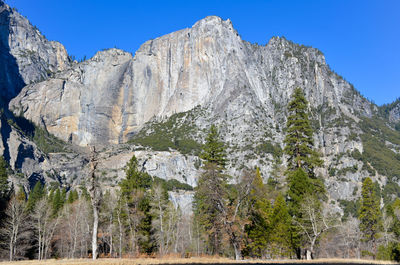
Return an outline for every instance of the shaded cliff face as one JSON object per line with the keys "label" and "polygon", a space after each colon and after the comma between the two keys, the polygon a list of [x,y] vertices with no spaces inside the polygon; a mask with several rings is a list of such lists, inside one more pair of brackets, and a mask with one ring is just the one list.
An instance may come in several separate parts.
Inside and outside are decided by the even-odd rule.
{"label": "shaded cliff face", "polygon": [[[57,180],[58,173],[55,173],[60,164],[40,150],[34,141],[32,135],[28,136],[29,132],[22,130],[16,125],[7,109],[9,101],[18,94],[25,85],[49,78],[53,73],[67,69],[70,63],[66,50],[60,43],[48,41],[35,27],[30,24],[28,20],[0,0],[0,107],[2,110],[0,113],[0,131],[1,135],[0,148],[0,155],[3,155],[6,160],[15,174],[11,179],[28,187],[30,183],[34,183],[38,180],[44,181]],[[66,167],[62,170],[72,172],[75,170],[71,167]]]}
{"label": "shaded cliff face", "polygon": [[398,100],[390,111],[389,114],[389,120],[390,122],[399,123],[400,121],[400,100]]}
{"label": "shaded cliff face", "polygon": [[69,66],[70,62],[64,46],[57,42],[49,41],[41,34],[37,28],[31,25],[29,21],[0,0],[0,94],[3,104],[8,103],[9,100],[18,94],[24,85],[46,79],[53,73],[64,70]]}
{"label": "shaded cliff face", "polygon": [[[57,74],[52,79],[28,86],[10,103],[10,107],[16,114],[20,113],[62,139],[83,146],[88,144],[105,145],[125,142],[147,122],[154,117],[168,117],[175,113],[187,111],[199,105],[211,110],[213,114],[241,117],[250,113],[260,115],[271,124],[277,124],[277,116],[282,116],[281,110],[277,109],[276,105],[285,106],[294,88],[298,86],[304,88],[311,105],[315,108],[325,106],[337,109],[351,117],[355,111],[370,115],[372,111],[368,102],[357,94],[349,84],[330,71],[321,52],[315,49],[297,45],[281,38],[274,38],[265,46],[256,46],[243,41],[233,27],[229,20],[224,21],[217,17],[208,17],[195,24],[192,28],[183,30],[149,41],[142,45],[133,58],[130,54],[116,49],[99,52],[92,59],[74,66],[68,70]],[[342,99],[349,100],[345,104]]]}

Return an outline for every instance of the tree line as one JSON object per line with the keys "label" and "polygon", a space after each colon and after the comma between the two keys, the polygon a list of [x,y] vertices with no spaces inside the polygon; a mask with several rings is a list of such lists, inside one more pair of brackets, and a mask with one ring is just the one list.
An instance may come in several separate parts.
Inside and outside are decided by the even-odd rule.
{"label": "tree line", "polygon": [[116,189],[102,190],[97,182],[95,157],[91,159],[91,172],[87,180],[88,184],[75,189],[51,188],[38,181],[29,193],[21,187],[13,187],[8,183],[7,162],[0,157],[0,255],[4,260],[28,259],[104,257],[136,257],[142,255],[156,255],[161,257],[171,254],[177,254],[183,257],[206,255],[228,256],[236,259],[249,258],[276,259],[284,258],[301,259],[311,259],[317,257],[369,258],[400,260],[400,199],[382,207],[373,182],[369,177],[364,178],[361,194],[355,216],[341,216],[332,206],[325,188],[323,177],[316,174],[316,169],[323,166],[323,162],[314,146],[313,133],[308,114],[308,104],[301,89],[296,89],[287,107],[288,112],[284,152],[285,160],[284,185],[279,186],[272,180],[264,183],[260,169],[244,170],[239,176],[228,176],[227,171],[228,162],[225,146],[215,125],[211,126],[201,153],[202,165],[197,185],[194,190],[193,211],[183,211],[171,202],[165,182],[153,177],[139,168],[138,161],[134,155],[125,167],[126,178],[121,181]]}

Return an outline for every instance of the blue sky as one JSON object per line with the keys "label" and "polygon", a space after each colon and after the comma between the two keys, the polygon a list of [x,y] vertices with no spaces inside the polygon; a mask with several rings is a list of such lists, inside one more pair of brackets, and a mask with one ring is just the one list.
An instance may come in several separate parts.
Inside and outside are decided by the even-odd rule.
{"label": "blue sky", "polygon": [[301,1],[267,0],[262,1],[254,0],[241,1],[233,0],[170,1],[97,0],[6,0],[6,3],[15,8],[37,26],[48,39],[60,41],[67,49],[70,54],[78,58],[93,56],[100,49],[116,47],[133,53],[147,40],[181,29],[190,27],[197,21],[209,15],[217,15],[225,19],[230,18],[243,39],[257,44],[266,44],[272,36],[284,36],[288,39],[298,43],[318,48],[325,54],[327,62],[333,69],[351,83],[365,96],[378,104],[390,103],[400,96],[400,0],[353,0],[305,0]]}

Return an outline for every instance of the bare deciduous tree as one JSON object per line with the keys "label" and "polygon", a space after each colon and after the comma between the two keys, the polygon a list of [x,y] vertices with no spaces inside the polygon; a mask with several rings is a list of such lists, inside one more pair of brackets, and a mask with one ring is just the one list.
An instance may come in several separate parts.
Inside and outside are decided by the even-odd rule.
{"label": "bare deciduous tree", "polygon": [[164,231],[166,223],[167,215],[166,207],[168,202],[166,198],[165,199],[165,194],[161,184],[155,184],[152,191],[152,199],[150,203],[151,209],[151,213],[154,217],[152,223],[156,241],[158,245],[159,251],[160,256],[162,256],[166,253],[167,247],[165,243],[166,239],[165,236],[166,236]]}
{"label": "bare deciduous tree", "polygon": [[229,204],[226,207],[224,212],[225,214],[224,226],[229,238],[229,241],[232,246],[234,250],[235,255],[235,259],[238,260],[242,258],[241,250],[242,248],[242,244],[245,232],[245,226],[248,222],[248,213],[249,209],[248,204],[248,200],[252,187],[255,176],[254,172],[244,172],[241,178],[237,180],[237,183],[235,193]]}
{"label": "bare deciduous tree", "polygon": [[301,206],[302,219],[298,220],[294,219],[295,224],[300,227],[307,240],[308,247],[306,250],[306,259],[310,260],[314,257],[315,247],[322,234],[333,227],[334,221],[334,217],[330,215],[327,211],[323,211],[317,198],[310,196],[306,196]]}
{"label": "bare deciduous tree", "polygon": [[127,215],[127,220],[126,220],[128,224],[131,249],[135,256],[139,254],[139,238],[144,237],[140,234],[139,227],[142,221],[145,216],[144,212],[140,208],[140,204],[146,194],[140,190],[136,190],[131,193],[131,200],[129,204],[125,199],[124,201],[125,205],[124,211]]}
{"label": "bare deciduous tree", "polygon": [[99,216],[99,211],[101,199],[101,190],[99,186],[98,181],[95,174],[98,162],[97,159],[97,155],[94,145],[91,149],[90,166],[89,179],[89,186],[88,190],[90,195],[93,211],[93,216],[92,239],[92,256],[93,260],[97,259],[98,232]]}
{"label": "bare deciduous tree", "polygon": [[322,238],[318,248],[318,257],[329,258],[334,257],[351,258],[355,258],[360,259],[361,255],[360,251],[362,246],[360,244],[362,235],[359,229],[359,220],[351,216],[344,221],[340,221],[337,226],[327,232],[326,236]]}
{"label": "bare deciduous tree", "polygon": [[51,244],[50,244],[52,239],[60,220],[60,214],[55,217],[52,216],[53,211],[46,197],[38,201],[34,209],[32,216],[34,219],[37,232],[38,250],[38,260],[42,260],[47,258]]}
{"label": "bare deciduous tree", "polygon": [[382,234],[381,240],[385,246],[386,247],[390,244],[388,243],[396,242],[396,239],[394,234],[391,230],[393,223],[393,218],[389,215],[388,215],[386,210],[384,211],[383,212],[383,216],[382,229],[381,236]]}
{"label": "bare deciduous tree", "polygon": [[106,244],[107,244],[109,248],[109,252],[108,253],[110,257],[113,257],[114,246],[114,242],[113,238],[115,229],[115,224],[114,215],[117,205],[117,199],[114,193],[108,192],[107,192],[103,200],[102,207],[100,213],[101,224],[100,229],[101,229],[102,241]]}
{"label": "bare deciduous tree", "polygon": [[25,208],[26,204],[25,202],[18,199],[14,196],[12,196],[5,211],[6,217],[0,230],[1,235],[8,240],[7,246],[9,254],[9,260],[12,261],[19,257],[22,257],[29,246],[27,241],[30,237],[31,233],[31,228],[30,223],[26,221],[27,215]]}
{"label": "bare deciduous tree", "polygon": [[[58,234],[56,236],[59,240],[58,248],[60,252],[65,252],[64,256],[69,258],[86,257],[85,245],[90,239],[89,237],[90,233],[87,229],[85,224],[90,217],[89,209],[90,207],[87,201],[83,199],[80,199],[70,204],[65,205],[62,214],[62,220],[58,230]],[[85,253],[84,255],[81,254]]]}
{"label": "bare deciduous tree", "polygon": [[122,195],[120,193],[118,194],[117,203],[115,209],[115,216],[116,228],[118,235],[118,248],[119,258],[122,258],[122,251],[125,231],[124,226],[124,217],[123,219],[125,212],[125,203]]}

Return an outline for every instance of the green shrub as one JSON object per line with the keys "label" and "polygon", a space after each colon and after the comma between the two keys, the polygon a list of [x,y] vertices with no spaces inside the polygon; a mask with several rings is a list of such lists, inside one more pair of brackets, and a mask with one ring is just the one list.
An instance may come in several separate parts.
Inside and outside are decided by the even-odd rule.
{"label": "green shrub", "polygon": [[169,191],[180,190],[192,191],[193,189],[193,187],[188,184],[184,183],[181,182],[175,179],[165,180],[158,177],[153,177],[155,183],[161,183],[165,189],[165,190]]}
{"label": "green shrub", "polygon": [[391,180],[388,180],[388,181],[384,187],[382,193],[385,205],[391,202],[393,197],[396,198],[400,197],[400,186],[395,182]]}
{"label": "green shrub", "polygon": [[196,127],[193,122],[194,116],[193,112],[184,112],[175,114],[165,121],[157,122],[148,122],[143,129],[130,139],[128,142],[132,144],[140,145],[149,147],[156,151],[169,151],[171,148],[179,151],[183,154],[191,154],[198,155],[201,150],[201,144],[194,139],[193,135],[197,134],[198,129]]}
{"label": "green shrub", "polygon": [[346,220],[349,216],[358,217],[358,214],[360,206],[360,201],[359,199],[355,201],[343,200],[339,200],[339,203],[344,212],[344,214],[342,218],[344,220]]}
{"label": "green shrub", "polygon": [[38,126],[32,122],[21,116],[15,117],[14,116],[10,119],[9,124],[22,131],[28,138],[34,142],[41,151],[47,154],[50,153],[63,152],[67,151],[68,144],[63,141],[55,136],[51,134],[46,130]]}
{"label": "green shrub", "polygon": [[353,174],[357,172],[358,170],[358,166],[356,165],[351,166],[353,167],[349,167],[343,168],[337,171],[337,176],[341,176],[345,175],[349,172],[353,173]]}
{"label": "green shrub", "polygon": [[387,245],[388,246],[383,245],[379,245],[377,251],[376,259],[381,260],[391,260],[399,262],[400,260],[400,244],[392,242]]}
{"label": "green shrub", "polygon": [[329,174],[329,176],[333,177],[334,176],[336,175],[336,169],[334,167],[330,166],[328,170]]}
{"label": "green shrub", "polygon": [[278,144],[274,144],[270,141],[261,142],[261,143],[255,147],[255,153],[259,155],[266,154],[266,153],[271,154],[276,158],[280,158],[281,157],[283,153],[282,149]]}
{"label": "green shrub", "polygon": [[389,128],[384,121],[376,117],[372,118],[365,118],[360,122],[360,126],[364,133],[360,137],[363,144],[364,150],[362,154],[356,149],[350,154],[353,158],[363,162],[362,170],[366,170],[371,175],[375,175],[375,170],[380,174],[389,177],[389,179],[400,178],[400,156],[386,146],[386,141],[390,142],[397,145],[400,145],[400,133]]}
{"label": "green shrub", "polygon": [[363,162],[369,172],[372,173],[369,169],[367,163],[368,161],[372,166],[373,168],[377,170],[379,174],[384,175],[390,178],[396,178],[400,177],[400,161],[394,152],[388,148],[385,144],[385,140],[379,138],[370,134],[363,134],[361,137],[363,142],[364,150],[362,157]]}

